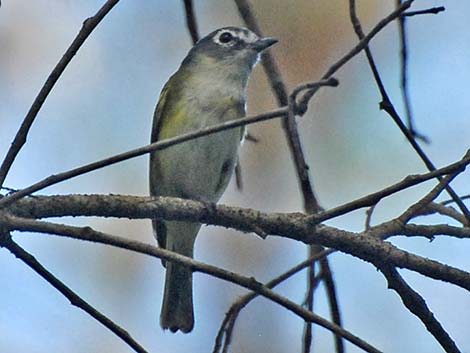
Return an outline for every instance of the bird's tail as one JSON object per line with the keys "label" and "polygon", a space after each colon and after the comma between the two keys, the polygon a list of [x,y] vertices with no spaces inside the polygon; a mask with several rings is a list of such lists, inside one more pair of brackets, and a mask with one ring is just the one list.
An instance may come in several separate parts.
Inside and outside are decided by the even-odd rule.
{"label": "bird's tail", "polygon": [[[169,329],[173,332],[180,330],[185,333],[189,332],[193,329],[194,321],[192,290],[192,268],[170,261],[166,261],[166,275],[164,295],[160,320],[162,328]],[[201,225],[196,223],[178,222],[171,221],[166,223],[167,232],[166,235],[166,248],[170,250],[186,256],[193,257],[194,240]]]}

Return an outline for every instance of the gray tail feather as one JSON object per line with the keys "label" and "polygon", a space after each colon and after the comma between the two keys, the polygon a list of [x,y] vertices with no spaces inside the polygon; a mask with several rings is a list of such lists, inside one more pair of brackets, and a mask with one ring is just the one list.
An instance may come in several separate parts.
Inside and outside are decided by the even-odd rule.
{"label": "gray tail feather", "polygon": [[194,323],[193,303],[192,294],[192,269],[183,265],[168,261],[166,265],[166,277],[163,304],[160,319],[161,326],[165,329],[169,329],[173,332],[180,330],[185,333],[189,332],[193,329]]}

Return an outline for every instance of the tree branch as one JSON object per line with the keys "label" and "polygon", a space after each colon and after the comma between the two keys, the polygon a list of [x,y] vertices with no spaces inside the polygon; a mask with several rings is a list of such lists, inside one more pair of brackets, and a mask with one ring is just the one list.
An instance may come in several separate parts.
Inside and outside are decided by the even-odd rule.
{"label": "tree branch", "polygon": [[426,195],[420,200],[411,206],[397,218],[398,221],[405,224],[412,218],[416,215],[438,197],[439,195],[454,178],[459,175],[461,171],[460,171],[450,174],[441,179],[437,186],[436,186]]}
{"label": "tree branch", "polygon": [[158,150],[162,150],[171,146],[177,144],[193,139],[236,127],[285,116],[287,113],[287,108],[282,108],[273,111],[257,115],[230,121],[168,139],[157,142],[125,152],[76,168],[50,176],[38,182],[18,191],[12,193],[0,199],[0,209],[22,198],[47,187],[83,174],[133,158]]}
{"label": "tree branch", "polygon": [[397,292],[406,308],[421,320],[427,329],[440,344],[445,351],[449,353],[460,353],[460,352],[455,343],[439,322],[428,308],[424,299],[406,283],[395,268],[391,266],[385,266],[380,269],[386,278],[388,282],[389,287]]}
{"label": "tree branch", "polygon": [[101,21],[120,0],[108,0],[99,10],[95,15],[85,20],[79,32],[63,56],[57,64],[47,79],[34,101],[23,121],[0,167],[0,187],[2,186],[9,171],[16,157],[26,142],[29,131],[43,104],[56,83],[72,59],[88,37]]}
{"label": "tree branch", "polygon": [[[324,263],[321,268],[322,270],[322,277],[327,293],[328,293],[327,298],[329,302],[330,314],[333,322],[339,326],[342,326],[342,321],[341,316],[339,310],[339,303],[337,302],[336,287],[335,282],[330,279],[334,278],[327,272],[331,272],[331,267],[330,269],[329,263]],[[340,336],[335,334],[335,345],[337,353],[341,353],[345,351],[344,343]]]}
{"label": "tree branch", "polygon": [[[331,66],[328,69],[322,77],[324,79],[331,77],[341,68],[354,57],[367,47],[369,42],[384,28],[390,23],[395,20],[405,12],[410,7],[414,0],[406,0],[401,6],[377,23],[377,25],[366,35],[347,53]],[[298,105],[299,107],[299,114],[301,115],[305,113],[307,109],[307,105],[312,96],[316,93],[317,89],[314,88],[305,93]]]}
{"label": "tree branch", "polygon": [[2,225],[22,231],[28,231],[58,235],[71,238],[102,243],[137,252],[166,260],[184,264],[196,271],[208,274],[227,281],[237,284],[254,291],[263,296],[291,311],[306,321],[313,322],[335,333],[340,335],[357,346],[368,352],[380,353],[380,351],[358,337],[346,330],[309,311],[286,298],[274,292],[252,277],[248,277],[194,260],[191,258],[160,248],[136,241],[95,231],[89,227],[78,227],[24,219],[8,216],[2,217]]}
{"label": "tree branch", "polygon": [[413,11],[408,11],[402,14],[402,16],[409,17],[415,16],[417,15],[436,14],[437,14],[446,10],[444,6],[441,6],[437,7],[433,7],[428,9]]}
{"label": "tree branch", "polygon": [[[420,139],[424,142],[429,143],[429,141],[427,137],[417,132],[414,126],[414,123],[411,105],[411,101],[408,82],[408,52],[406,22],[406,16],[400,16],[398,20],[398,24],[400,41],[401,51],[400,49],[401,57],[401,88],[403,100],[407,122],[408,129],[413,137]],[[401,5],[402,0],[396,0],[396,7],[402,6]]]}
{"label": "tree branch", "polygon": [[376,205],[382,199],[389,196],[432,179],[459,172],[463,172],[470,163],[470,151],[469,149],[461,160],[430,172],[423,174],[409,175],[399,182],[396,183],[381,190],[344,204],[318,214],[312,215],[310,217],[312,224],[317,224],[322,222],[348,213],[355,210],[362,208]]}
{"label": "tree branch", "polygon": [[194,11],[193,1],[191,0],[184,0],[184,4],[186,17],[186,22],[193,44],[195,44],[199,39],[198,29]]}
{"label": "tree branch", "polygon": [[[227,348],[230,344],[233,330],[235,322],[241,310],[255,298],[259,296],[256,292],[251,292],[241,297],[231,305],[219,329],[214,346],[213,353],[219,352],[221,347],[225,353]],[[305,268],[309,266],[314,262],[319,261],[337,250],[329,249],[316,254],[303,261],[277,277],[266,283],[265,286],[271,289],[294,275]],[[224,343],[221,342],[225,335]]]}
{"label": "tree branch", "polygon": [[408,236],[420,236],[425,237],[432,240],[437,236],[446,236],[453,237],[461,239],[470,239],[470,228],[464,228],[452,226],[446,224],[424,225],[410,224],[406,224],[397,232],[393,236],[403,235]]}
{"label": "tree branch", "polygon": [[402,223],[390,221],[385,225],[373,227],[368,232],[356,233],[338,229],[324,225],[311,226],[309,215],[298,213],[264,213],[256,210],[218,205],[207,207],[207,203],[166,197],[155,198],[117,195],[69,195],[63,196],[36,197],[24,199],[11,206],[8,211],[21,217],[34,218],[76,216],[122,217],[135,219],[152,218],[156,217],[167,220],[184,220],[233,228],[245,232],[262,231],[263,235],[269,234],[300,241],[306,244],[318,244],[344,252],[369,262],[378,267],[385,263],[412,270],[434,279],[445,281],[470,290],[470,273],[399,249],[387,242],[382,241],[377,237],[391,231],[400,232]]}
{"label": "tree branch", "polygon": [[466,221],[465,217],[454,208],[449,206],[445,206],[440,203],[431,202],[426,206],[422,208],[422,209],[415,213],[414,217],[429,215],[434,214],[438,214],[450,217],[457,221],[463,225],[465,225]]}
{"label": "tree branch", "polygon": [[[386,111],[403,134],[429,170],[433,172],[436,168],[432,162],[419,145],[412,134],[407,128],[396,111],[388,95],[378,72],[378,70],[368,45],[367,44],[364,48],[369,64],[378,88],[382,97],[382,101],[380,103],[380,109]],[[359,39],[362,40],[365,38],[361,25],[356,13],[355,0],[349,0],[350,6],[350,16],[353,27]],[[467,224],[470,224],[470,212],[454,190],[447,184],[446,190],[459,207],[467,220]],[[396,10],[401,9],[406,2],[404,4]]]}
{"label": "tree branch", "polygon": [[[4,232],[0,234],[0,247],[4,247],[38,274],[47,282],[50,284],[69,300],[71,304],[84,311],[120,338],[135,351],[139,353],[146,353],[147,351],[136,341],[132,337],[129,333],[104,315],[89,304],[68,287],[44,267],[30,254],[12,240],[11,236],[8,233]],[[32,223],[36,221],[28,221]]]}
{"label": "tree branch", "polygon": [[[167,139],[163,140],[119,154],[73,169],[58,174],[52,175],[40,181],[25,188],[7,195],[0,200],[0,209],[24,197],[47,187],[83,174],[133,158],[155,151],[162,150],[171,146],[190,140],[222,131],[241,126],[272,119],[286,116],[288,112],[287,107],[256,115],[229,121]],[[317,82],[321,86],[335,86],[335,80],[325,80]]]}

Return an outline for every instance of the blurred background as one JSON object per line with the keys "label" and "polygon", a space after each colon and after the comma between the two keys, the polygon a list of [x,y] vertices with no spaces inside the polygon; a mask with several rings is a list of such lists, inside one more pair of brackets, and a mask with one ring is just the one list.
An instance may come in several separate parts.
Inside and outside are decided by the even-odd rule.
{"label": "blurred background", "polygon": [[[49,175],[146,144],[149,140],[152,115],[161,87],[183,59],[191,45],[181,1],[120,1],[79,51],[45,103],[5,184],[10,188],[22,188]],[[245,289],[198,273],[194,275],[196,327],[190,335],[164,333],[158,323],[165,274],[159,260],[109,247],[54,237],[15,233],[13,237],[47,268],[98,309],[129,331],[149,352],[209,352],[227,308]],[[359,54],[336,75],[341,86],[322,90],[314,99],[307,114],[298,123],[316,192],[324,208],[333,207],[397,182],[409,174],[425,172],[425,167],[388,116],[377,109],[380,98],[364,56]],[[470,39],[467,17],[470,2],[448,1],[444,14],[413,17],[408,22],[410,64],[410,88],[417,129],[433,142],[423,147],[438,167],[460,159],[469,147],[470,126],[468,94]],[[79,30],[84,19],[94,14],[104,1],[86,0],[3,0],[0,9],[0,152],[2,159],[40,87]],[[0,249],[0,352],[130,352],[122,341],[69,302],[5,249]],[[316,80],[358,41],[349,22],[347,1],[312,1],[252,0],[263,33],[281,40],[272,50],[289,89],[304,81]],[[345,327],[386,352],[442,352],[438,345],[417,318],[411,315],[375,268],[346,254],[335,254],[330,257]],[[245,189],[240,193],[231,182],[221,203],[267,211],[302,211],[302,206],[293,166],[279,121],[270,121],[253,126],[249,131],[261,140],[257,144],[245,143],[241,156]],[[197,240],[196,259],[266,281],[306,258],[307,250],[303,245],[273,237],[263,240],[256,236],[215,227],[204,227]],[[303,322],[292,313],[260,297],[244,309],[237,322],[231,352],[300,352]],[[424,296],[431,309],[463,351],[470,352],[469,319],[470,297],[466,291],[402,270],[409,283]],[[147,160],[145,156],[82,176],[45,190],[44,194],[89,193],[147,195]],[[399,84],[399,53],[397,25],[393,23],[370,44],[383,79],[397,110],[403,114]],[[470,242],[452,239],[392,239],[398,247],[468,270],[470,266]],[[202,35],[225,25],[242,25],[232,1],[199,0],[194,7]],[[154,244],[149,221],[78,218],[58,221],[91,226],[99,230]],[[373,224],[393,218],[432,187],[431,182],[382,201],[373,214]],[[275,108],[275,102],[261,67],[257,68],[250,82],[248,107],[250,115]],[[358,1],[359,13],[366,32],[393,9],[395,1]],[[304,272],[279,286],[278,291],[296,302],[303,302],[306,284]],[[354,232],[364,228],[365,209],[328,223]],[[315,352],[333,351],[332,337],[325,329],[314,327]],[[315,311],[328,318],[328,308],[322,287],[315,298]],[[468,172],[452,183],[460,194],[470,193]],[[415,1],[414,9],[444,4],[438,1]],[[360,351],[347,343],[347,352]]]}

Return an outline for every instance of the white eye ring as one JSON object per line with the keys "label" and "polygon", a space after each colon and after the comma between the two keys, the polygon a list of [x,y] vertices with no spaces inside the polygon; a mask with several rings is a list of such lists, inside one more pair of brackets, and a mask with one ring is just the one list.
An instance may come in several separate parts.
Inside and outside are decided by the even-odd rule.
{"label": "white eye ring", "polygon": [[220,46],[229,47],[233,46],[236,42],[236,39],[239,38],[239,34],[230,30],[226,29],[223,29],[225,30],[221,30],[214,38],[213,41]]}

